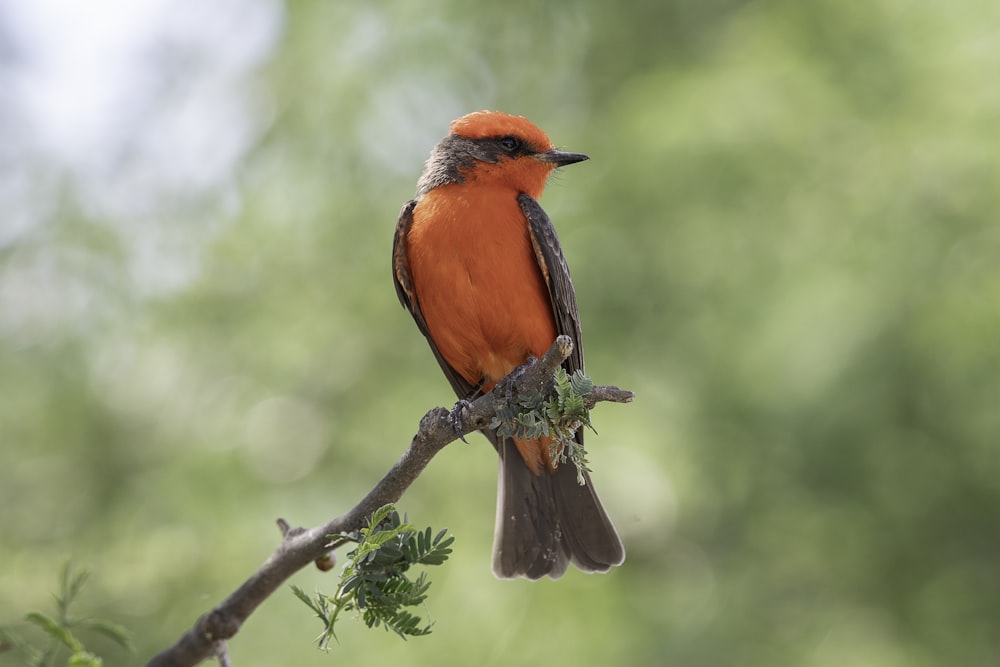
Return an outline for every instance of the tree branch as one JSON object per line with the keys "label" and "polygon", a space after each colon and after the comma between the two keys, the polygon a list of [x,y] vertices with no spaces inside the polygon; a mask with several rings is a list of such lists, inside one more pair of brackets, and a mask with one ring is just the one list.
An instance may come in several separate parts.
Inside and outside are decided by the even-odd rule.
{"label": "tree branch", "polygon": [[[431,410],[420,421],[419,429],[405,453],[360,503],[346,513],[323,525],[309,529],[292,528],[282,519],[278,520],[283,536],[282,543],[259,568],[240,587],[194,624],[175,644],[155,656],[147,663],[147,667],[191,667],[208,658],[225,654],[225,641],[234,636],[253,611],[297,571],[326,556],[330,550],[342,542],[331,541],[339,534],[359,530],[373,513],[383,505],[397,501],[439,451],[459,437],[448,410],[439,406]],[[573,343],[569,336],[560,336],[542,358],[519,373],[512,374],[511,379],[462,410],[459,430],[464,435],[487,427],[509,395],[531,390],[544,392],[550,386],[553,372],[572,353]],[[600,401],[631,402],[634,394],[616,387],[595,386],[589,397],[590,407]]]}

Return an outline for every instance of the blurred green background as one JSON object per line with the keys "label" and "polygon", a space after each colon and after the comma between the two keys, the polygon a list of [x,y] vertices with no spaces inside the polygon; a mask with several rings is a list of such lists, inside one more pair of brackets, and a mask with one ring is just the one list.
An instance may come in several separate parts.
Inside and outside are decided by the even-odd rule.
{"label": "blurred green background", "polygon": [[[49,605],[60,566],[68,556],[94,573],[79,612],[111,617],[135,632],[138,656],[93,639],[109,666],[139,663],[169,644],[246,577],[279,543],[275,517],[311,527],[350,507],[400,455],[426,409],[454,402],[449,387],[393,290],[389,267],[392,228],[430,149],[457,115],[487,107],[527,115],[561,146],[593,157],[557,175],[543,197],[574,273],[592,378],[636,391],[633,406],[600,405],[589,445],[596,484],[627,545],[628,561],[609,576],[568,573],[560,582],[497,581],[489,571],[497,467],[484,438],[446,448],[400,503],[416,523],[450,528],[458,539],[453,560],[432,573],[431,636],[407,642],[348,622],[330,656],[310,645],[320,625],[286,588],[263,605],[230,646],[234,664],[578,665],[992,665],[1000,662],[1000,206],[1000,5],[994,1],[682,0],[607,3],[303,2],[264,0],[63,3],[6,1],[0,13],[0,624]],[[331,592],[336,577],[306,570],[294,583]]]}

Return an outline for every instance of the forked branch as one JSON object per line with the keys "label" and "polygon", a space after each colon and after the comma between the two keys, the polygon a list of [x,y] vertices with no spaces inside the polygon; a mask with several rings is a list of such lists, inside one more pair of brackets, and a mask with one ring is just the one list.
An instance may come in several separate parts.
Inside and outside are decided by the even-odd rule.
{"label": "forked branch", "polygon": [[[254,610],[296,572],[321,559],[340,544],[333,536],[359,530],[373,513],[382,506],[397,501],[439,451],[459,437],[459,430],[464,435],[487,427],[504,401],[504,392],[546,391],[555,370],[572,352],[574,342],[567,336],[559,336],[546,354],[503,388],[481,397],[462,411],[459,429],[457,430],[447,409],[440,407],[432,409],[420,421],[419,429],[403,456],[359,503],[346,513],[325,524],[308,529],[291,527],[282,519],[278,520],[283,536],[281,544],[247,580],[213,609],[199,618],[195,623],[175,644],[156,655],[147,663],[147,667],[190,667],[214,656],[225,656],[225,641],[234,636]],[[595,386],[589,396],[589,407],[604,401],[627,403],[634,399],[631,392],[608,386]]]}

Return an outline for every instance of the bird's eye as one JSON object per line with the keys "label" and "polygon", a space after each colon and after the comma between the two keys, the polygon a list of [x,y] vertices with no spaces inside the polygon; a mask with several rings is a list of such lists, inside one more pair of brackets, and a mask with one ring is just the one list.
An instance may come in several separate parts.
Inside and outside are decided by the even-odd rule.
{"label": "bird's eye", "polygon": [[518,149],[521,145],[521,141],[516,137],[507,135],[498,139],[498,143],[502,149],[508,152],[512,152]]}

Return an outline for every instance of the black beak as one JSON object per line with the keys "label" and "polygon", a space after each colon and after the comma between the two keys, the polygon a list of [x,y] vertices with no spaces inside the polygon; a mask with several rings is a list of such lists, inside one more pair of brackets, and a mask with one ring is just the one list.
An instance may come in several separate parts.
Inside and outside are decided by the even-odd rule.
{"label": "black beak", "polygon": [[538,153],[533,156],[536,160],[544,162],[552,163],[559,167],[588,160],[590,156],[580,153],[575,153],[556,150],[552,150],[544,152]]}

